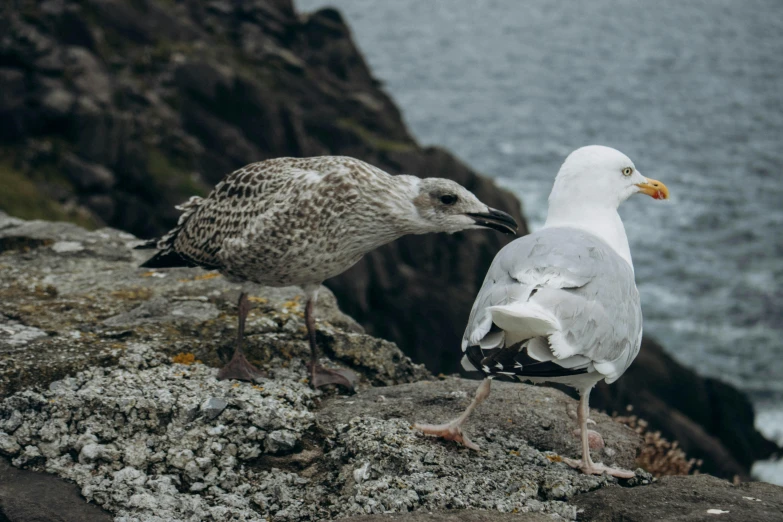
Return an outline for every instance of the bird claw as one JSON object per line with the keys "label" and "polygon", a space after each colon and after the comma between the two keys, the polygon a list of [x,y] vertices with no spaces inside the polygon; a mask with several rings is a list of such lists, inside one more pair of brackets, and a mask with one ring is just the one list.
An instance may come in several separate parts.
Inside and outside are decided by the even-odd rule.
{"label": "bird claw", "polygon": [[344,388],[351,392],[355,391],[355,385],[359,379],[356,373],[347,369],[328,369],[318,364],[308,363],[308,369],[310,372],[310,380],[311,386],[315,389],[322,387],[329,384],[335,384]]}
{"label": "bird claw", "polygon": [[606,474],[614,477],[626,479],[634,477],[635,473],[629,470],[625,470],[606,466],[601,463],[586,462],[583,460],[577,460],[564,457],[563,462],[573,468],[581,470],[584,474],[593,475],[599,475]]}
{"label": "bird claw", "polygon": [[253,382],[257,382],[266,377],[265,373],[260,371],[246,359],[244,355],[235,352],[230,362],[220,369],[217,375],[218,380],[232,379]]}
{"label": "bird claw", "polygon": [[412,427],[428,435],[432,435],[450,441],[454,441],[462,444],[467,448],[475,451],[479,451],[480,447],[469,439],[466,435],[462,433],[461,428],[453,423],[449,423],[436,425],[430,424],[421,424],[417,423]]}

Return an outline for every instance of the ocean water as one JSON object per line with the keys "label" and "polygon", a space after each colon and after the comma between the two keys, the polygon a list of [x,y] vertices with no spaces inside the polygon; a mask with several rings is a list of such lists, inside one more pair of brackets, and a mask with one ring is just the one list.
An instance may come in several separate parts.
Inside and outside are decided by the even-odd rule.
{"label": "ocean water", "polygon": [[[635,0],[593,0],[586,2],[471,0],[297,0],[298,9],[308,12],[327,5],[341,9],[374,73],[398,103],[411,130],[421,143],[442,145],[519,196],[534,230],[543,224],[550,185],[566,154],[579,146],[596,143],[612,146],[628,154],[642,173],[667,183],[673,199],[664,203],[637,196],[620,208],[630,240],[644,310],[645,332],[660,340],[674,357],[701,374],[720,378],[749,392],[758,410],[757,425],[765,434],[783,443],[783,175],[783,3],[778,0]],[[783,484],[783,463],[759,463],[754,470],[758,478]]]}

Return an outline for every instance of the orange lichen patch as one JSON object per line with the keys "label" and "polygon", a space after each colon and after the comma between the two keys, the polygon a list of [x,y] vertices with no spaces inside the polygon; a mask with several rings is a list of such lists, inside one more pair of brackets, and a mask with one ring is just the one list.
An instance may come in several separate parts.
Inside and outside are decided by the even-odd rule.
{"label": "orange lichen patch", "polygon": [[513,456],[519,456],[519,452],[515,450],[511,450],[510,452],[509,450],[509,454]]}
{"label": "orange lichen patch", "polygon": [[196,360],[194,353],[179,353],[171,358],[171,362],[180,364],[189,365],[196,363],[200,363],[202,361]]}
{"label": "orange lichen patch", "polygon": [[210,272],[210,273],[199,275],[193,278],[194,281],[207,280],[216,278],[220,277],[220,274],[215,272]]}
{"label": "orange lichen patch", "polygon": [[178,279],[178,282],[183,282],[181,283],[197,281],[206,280],[217,278],[221,276],[218,272],[211,272],[205,274],[199,275],[192,278]]}
{"label": "orange lichen patch", "polygon": [[283,307],[287,312],[291,309],[299,306],[299,304],[297,300],[291,300],[283,303]]}
{"label": "orange lichen patch", "polygon": [[265,388],[261,386],[256,385],[252,385],[252,388],[259,391],[264,391]]}
{"label": "orange lichen patch", "polygon": [[152,296],[152,290],[148,288],[137,287],[139,288],[129,288],[120,290],[112,291],[111,296],[116,298],[133,301],[142,300],[149,300]]}
{"label": "orange lichen patch", "polygon": [[561,456],[557,455],[546,455],[546,458],[551,462],[562,462],[563,460],[563,458]]}
{"label": "orange lichen patch", "polygon": [[248,301],[255,303],[262,304],[267,304],[269,300],[267,298],[251,296],[249,298],[248,296]]}

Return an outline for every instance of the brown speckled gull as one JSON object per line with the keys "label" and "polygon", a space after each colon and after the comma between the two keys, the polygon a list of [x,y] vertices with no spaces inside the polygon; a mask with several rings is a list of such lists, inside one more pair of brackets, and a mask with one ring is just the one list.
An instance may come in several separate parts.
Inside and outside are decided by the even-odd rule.
{"label": "brown speckled gull", "polygon": [[[205,198],[193,197],[178,208],[183,212],[176,227],[153,245],[160,251],[141,266],[152,268],[196,266],[217,270],[235,282],[249,281],[270,286],[301,285],[306,295],[306,320],[312,356],[310,364],[311,383],[315,388],[332,382],[352,389],[355,376],[347,370],[328,370],[317,364],[313,310],[319,286],[324,280],[342,273],[367,253],[404,235],[434,232],[453,232],[474,228],[491,228],[510,233],[516,232],[517,225],[511,216],[481,203],[472,193],[452,180],[401,175],[394,176],[355,158],[336,156],[305,158],[276,158],[248,165],[230,174]],[[219,378],[254,380],[260,373],[245,358],[242,348],[244,324],[250,306],[243,292],[239,301],[239,330],[234,358],[219,372]]]}

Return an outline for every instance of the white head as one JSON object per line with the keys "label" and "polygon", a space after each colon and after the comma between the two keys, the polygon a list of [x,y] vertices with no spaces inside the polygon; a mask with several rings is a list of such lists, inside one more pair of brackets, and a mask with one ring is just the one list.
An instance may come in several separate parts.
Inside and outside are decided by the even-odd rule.
{"label": "white head", "polygon": [[416,181],[416,189],[412,203],[416,210],[418,229],[414,233],[437,232],[446,232],[451,233],[466,229],[483,228],[492,228],[502,232],[512,234],[516,233],[518,226],[513,217],[506,213],[489,207],[483,203],[471,192],[454,181],[442,178],[425,178]]}
{"label": "white head", "polygon": [[574,204],[580,206],[591,206],[616,209],[624,201],[635,193],[642,193],[657,199],[668,199],[669,191],[663,183],[643,176],[636,168],[633,162],[624,154],[610,147],[592,145],[577,149],[566,158],[558,173],[549,198],[550,206],[561,204]]}
{"label": "white head", "polygon": [[603,239],[633,267],[628,241],[622,221],[617,211],[619,205],[634,193],[642,193],[657,199],[668,199],[669,191],[663,183],[643,176],[628,157],[613,148],[593,145],[577,149],[567,157],[560,169],[549,197],[549,208],[545,227],[567,226],[582,229]]}

